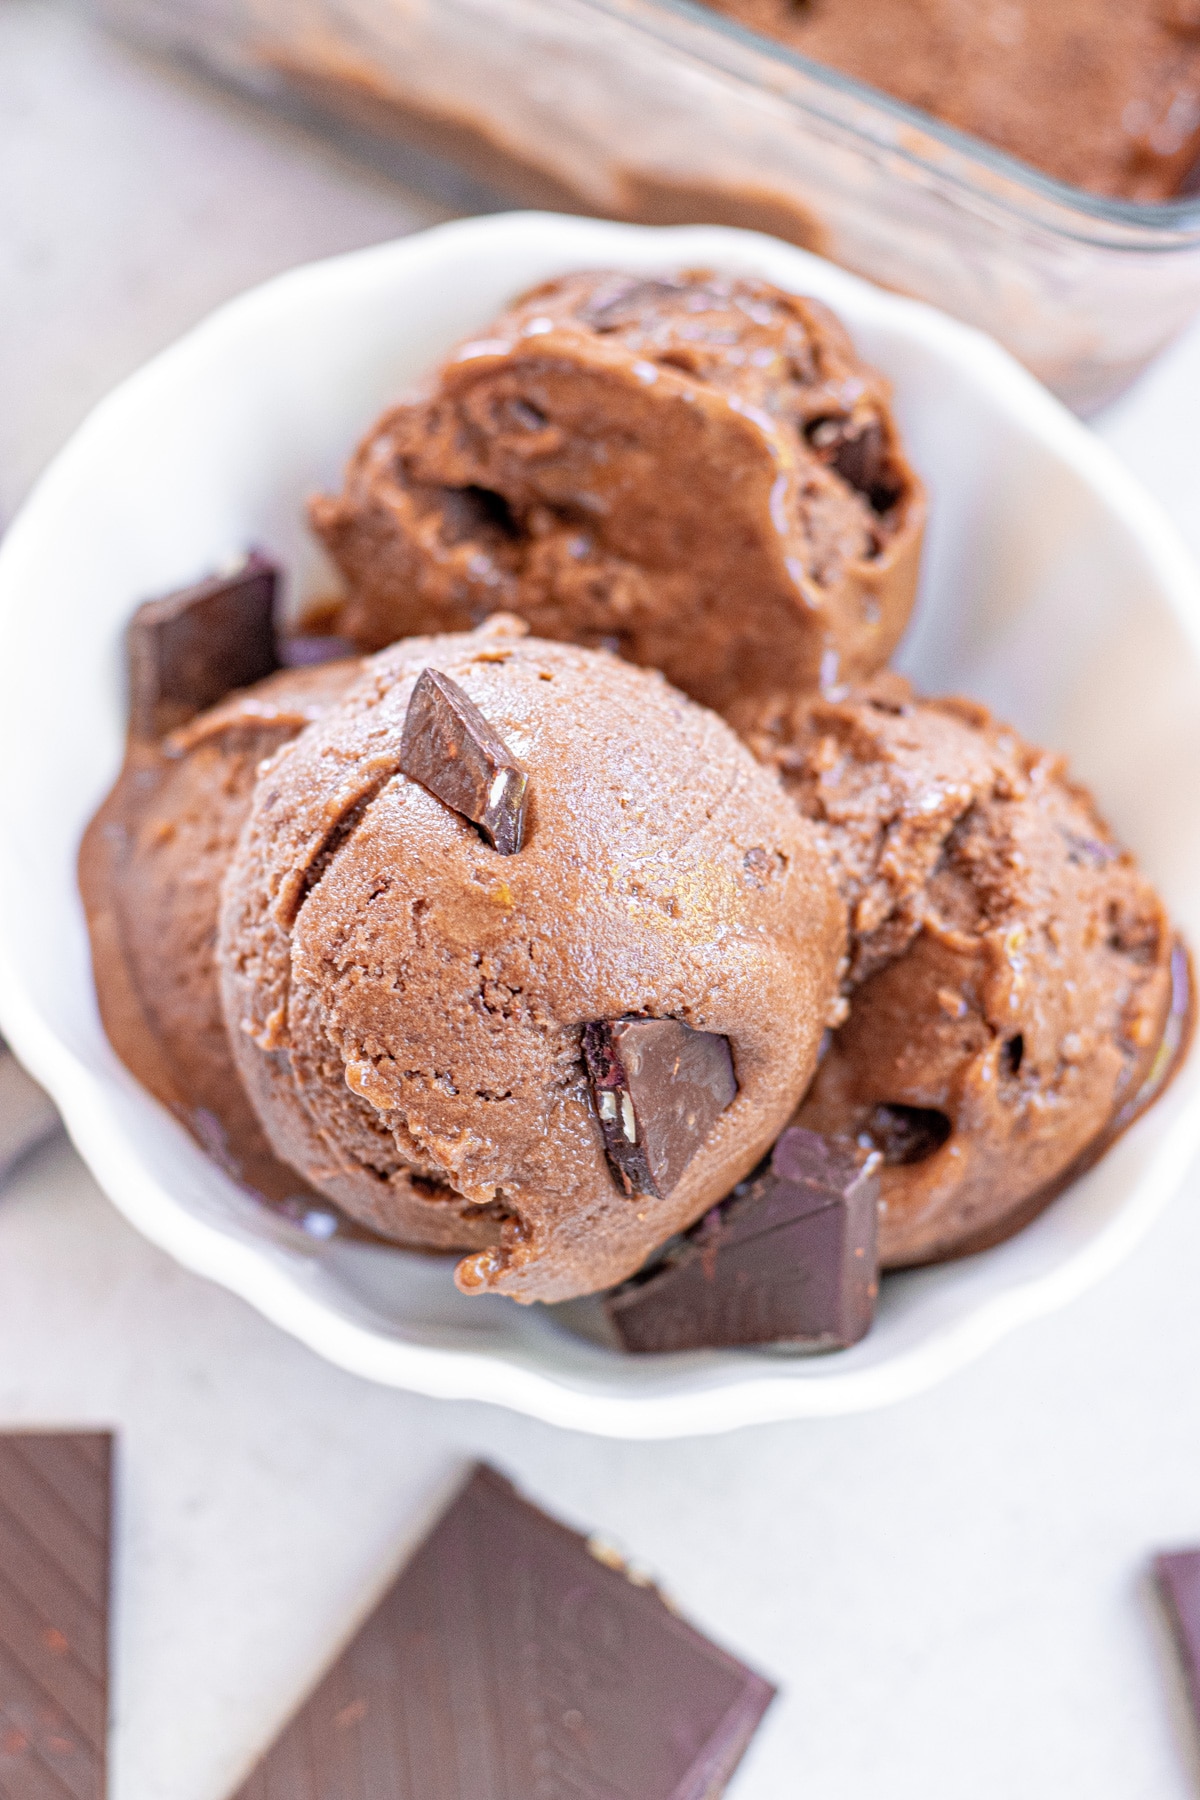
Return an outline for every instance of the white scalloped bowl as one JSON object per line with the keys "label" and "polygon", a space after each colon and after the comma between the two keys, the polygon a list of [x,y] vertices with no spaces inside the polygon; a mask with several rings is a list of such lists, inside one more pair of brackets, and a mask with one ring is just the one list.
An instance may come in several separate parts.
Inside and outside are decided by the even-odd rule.
{"label": "white scalloped bowl", "polygon": [[305,494],[337,483],[347,454],[381,408],[523,287],[574,266],[707,266],[753,272],[837,308],[864,354],[893,378],[902,427],[933,502],[919,608],[900,661],[930,691],[964,690],[989,702],[1035,739],[1063,749],[1162,888],[1185,930],[1200,943],[1200,583],[1172,528],[1103,446],[989,340],[919,304],[891,296],[810,255],[757,235],[716,228],[653,230],[532,213],[473,220],[292,272],[227,305],[105,400],[52,465],[0,548],[0,838],[8,861],[0,891],[0,1026],[61,1107],[73,1139],[103,1188],[132,1223],[186,1266],[227,1286],[321,1354],[365,1377],[437,1396],[487,1399],[572,1428],[634,1438],[681,1435],[880,1406],[929,1385],[1023,1322],[1063,1304],[1124,1257],[1177,1186],[1200,1139],[1200,1061],[1193,1055],[1163,1102],[1033,1225],[1009,1243],[959,1263],[887,1278],[874,1331],[852,1351],[813,1359],[752,1351],[627,1358],[572,1330],[558,1311],[457,1294],[446,1263],[346,1242],[315,1242],[250,1203],[117,1062],[99,1024],[74,865],[80,831],[118,769],[123,725],[121,631],[136,601],[185,583],[254,543],[274,552],[292,574],[291,605],[318,591],[325,576],[302,519]]}

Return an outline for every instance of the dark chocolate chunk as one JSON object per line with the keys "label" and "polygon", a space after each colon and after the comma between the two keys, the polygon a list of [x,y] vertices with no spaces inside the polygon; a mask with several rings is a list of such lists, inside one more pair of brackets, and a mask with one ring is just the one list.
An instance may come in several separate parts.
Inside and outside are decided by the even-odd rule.
{"label": "dark chocolate chunk", "polygon": [[[663,301],[676,301],[685,289],[684,284],[676,281],[650,278],[618,277],[614,281],[602,284],[579,310],[578,318],[599,334],[609,333],[634,322],[649,308],[658,308]],[[703,288],[692,288],[694,294],[704,294]]]}
{"label": "dark chocolate chunk", "polygon": [[1118,845],[1072,831],[1060,825],[1058,830],[1067,847],[1067,860],[1077,865],[1101,868],[1120,860],[1122,853]]}
{"label": "dark chocolate chunk", "polygon": [[409,701],[402,735],[400,765],[403,774],[421,783],[442,802],[478,826],[491,845],[501,854],[514,854],[521,849],[527,788],[527,774],[468,696],[445,673],[427,667],[419,677]]}
{"label": "dark chocolate chunk", "polygon": [[1200,1734],[1200,1548],[1158,1554],[1154,1560],[1154,1573],[1176,1644],[1196,1728]]}
{"label": "dark chocolate chunk", "polygon": [[924,1160],[943,1147],[951,1135],[952,1123],[946,1114],[937,1109],[916,1107],[897,1103],[882,1103],[873,1109],[867,1121],[864,1133],[889,1166],[914,1164]]}
{"label": "dark chocolate chunk", "polygon": [[29,1433],[0,1435],[0,1794],[15,1800],[61,1794],[76,1800],[102,1800],[106,1792],[108,1701],[108,1629],[112,1438],[106,1433]]}
{"label": "dark chocolate chunk", "polygon": [[523,1800],[718,1800],[774,1693],[770,1684],[707,1641],[666,1606],[656,1591],[589,1550],[587,1540],[533,1508],[495,1471],[479,1466],[399,1578],[242,1787],[238,1800]]}
{"label": "dark chocolate chunk", "polygon": [[[509,502],[496,491],[472,484],[461,487],[444,487],[439,489],[439,534],[446,544],[457,544],[473,538],[488,544],[519,540],[522,535],[521,525]],[[545,417],[538,415],[538,425],[545,426]],[[526,404],[515,400],[510,406],[520,407]],[[525,427],[530,428],[531,420],[526,416]]]}
{"label": "dark chocolate chunk", "polygon": [[769,1162],[688,1232],[657,1265],[613,1291],[605,1305],[625,1350],[661,1352],[765,1343],[785,1343],[816,1350],[845,1348],[861,1339],[871,1324],[879,1284],[876,1247],[879,1155],[801,1128],[790,1128],[778,1140]]}
{"label": "dark chocolate chunk", "polygon": [[228,576],[216,576],[138,607],[126,634],[130,689],[129,728],[131,736],[146,740],[161,738],[232,691],[264,678],[280,666],[273,615],[279,571],[268,560],[253,551],[239,570]]}
{"label": "dark chocolate chunk", "polygon": [[350,639],[338,635],[299,634],[281,640],[279,649],[281,665],[286,668],[301,668],[352,657],[360,653]]}
{"label": "dark chocolate chunk", "polygon": [[592,1094],[611,1167],[624,1191],[663,1197],[673,1189],[716,1120],[738,1092],[728,1040],[723,1035],[698,1031],[674,1019],[625,1018],[588,1023],[583,1027],[582,1046]]}

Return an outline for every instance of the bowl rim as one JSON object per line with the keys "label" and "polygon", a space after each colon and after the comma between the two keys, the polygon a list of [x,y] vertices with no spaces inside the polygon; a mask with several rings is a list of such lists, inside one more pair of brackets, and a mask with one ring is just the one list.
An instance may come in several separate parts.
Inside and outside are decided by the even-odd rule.
{"label": "bowl rim", "polygon": [[[1140,1239],[1182,1180],[1200,1140],[1200,1104],[1177,1109],[1138,1180],[1136,1203],[1123,1205],[1056,1265],[983,1300],[966,1315],[882,1363],[816,1380],[803,1378],[804,1361],[790,1362],[796,1378],[782,1379],[777,1358],[754,1369],[742,1358],[723,1380],[679,1390],[674,1359],[655,1388],[616,1393],[485,1351],[420,1343],[387,1335],[327,1307],[304,1268],[284,1267],[263,1255],[263,1247],[193,1213],[160,1184],[105,1099],[112,1084],[83,1061],[40,1014],[0,915],[0,1031],[60,1107],[68,1132],[102,1189],[135,1228],[186,1267],[226,1287],[320,1355],[355,1374],[437,1398],[485,1400],[563,1427],[632,1440],[694,1436],[797,1417],[826,1417],[888,1405],[933,1385],[1020,1326],[1067,1303],[1117,1266]],[[374,247],[300,266],[232,298],[126,379],[93,409],[44,473],[0,544],[0,639],[9,607],[19,605],[22,564],[66,503],[105,439],[154,386],[193,359],[203,360],[259,310],[265,317],[307,286],[344,282],[394,264],[396,280],[414,279],[450,245],[486,256],[490,246],[524,232],[534,241],[594,242],[603,262],[623,238],[654,239],[675,264],[701,260],[745,267],[763,247],[798,272],[820,263],[823,292],[852,296],[859,319],[897,327],[952,365],[1007,417],[1061,458],[1128,529],[1158,580],[1160,597],[1186,635],[1200,666],[1200,575],[1172,523],[1115,456],[994,341],[923,303],[892,295],[797,248],[757,234],[724,227],[642,227],[532,211],[456,221]],[[7,676],[0,665],[0,704]]]}

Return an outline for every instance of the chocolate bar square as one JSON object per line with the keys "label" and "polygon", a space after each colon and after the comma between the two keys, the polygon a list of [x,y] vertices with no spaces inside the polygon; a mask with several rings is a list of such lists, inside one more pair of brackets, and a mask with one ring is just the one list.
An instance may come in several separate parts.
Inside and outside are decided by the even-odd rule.
{"label": "chocolate bar square", "polygon": [[61,1794],[75,1800],[105,1800],[108,1715],[108,1636],[112,1439],[107,1433],[19,1433],[0,1435],[0,1794],[7,1800],[40,1800]]}
{"label": "chocolate bar square", "polygon": [[238,1792],[235,1800],[718,1800],[774,1693],[771,1685],[705,1639],[667,1607],[653,1587],[632,1581],[609,1557],[601,1561],[582,1536],[544,1515],[495,1471],[479,1465],[399,1578]]}
{"label": "chocolate bar square", "polygon": [[771,1343],[821,1350],[849,1347],[869,1330],[879,1286],[876,1248],[879,1154],[793,1127],[779,1138],[768,1164],[714,1208],[655,1265],[613,1291],[606,1301],[606,1312],[626,1351],[662,1352]]}
{"label": "chocolate bar square", "polygon": [[1200,1548],[1161,1553],[1154,1559],[1154,1572],[1174,1638],[1187,1688],[1189,1702],[1197,1732],[1200,1732]]}

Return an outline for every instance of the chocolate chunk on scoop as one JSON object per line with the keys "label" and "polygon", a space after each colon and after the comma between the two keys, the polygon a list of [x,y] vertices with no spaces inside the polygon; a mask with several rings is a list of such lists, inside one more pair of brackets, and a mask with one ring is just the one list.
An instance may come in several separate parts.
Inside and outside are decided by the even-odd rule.
{"label": "chocolate chunk on scoop", "polygon": [[400,767],[404,774],[422,784],[442,802],[478,826],[491,845],[501,854],[514,854],[521,849],[528,775],[476,706],[455,682],[439,671],[427,668],[420,674],[408,704],[402,735]]}
{"label": "chocolate chunk on scoop", "polygon": [[126,635],[130,690],[129,727],[131,737],[147,740],[159,739],[234,690],[261,680],[280,666],[273,618],[279,570],[258,552],[251,552],[235,574],[216,576],[138,607]]}
{"label": "chocolate chunk on scoop", "polygon": [[61,1795],[78,1800],[102,1800],[106,1792],[108,1705],[108,1627],[112,1439],[108,1433],[19,1433],[0,1435],[0,1794],[19,1800]]}
{"label": "chocolate chunk on scoop", "polygon": [[853,488],[862,494],[877,513],[887,512],[898,496],[888,481],[887,454],[883,430],[878,420],[856,421],[846,418],[830,418],[818,421],[807,430],[808,441],[821,457]]}
{"label": "chocolate chunk on scoop", "polygon": [[670,1610],[653,1587],[628,1578],[617,1559],[531,1506],[496,1471],[479,1466],[373,1613],[240,1789],[235,1800],[535,1800],[718,1800],[775,1692],[769,1683],[711,1644]]}
{"label": "chocolate chunk on scoop", "polygon": [[664,1197],[673,1189],[719,1115],[729,1106],[738,1091],[728,1040],[723,1035],[698,1031],[674,1019],[625,1018],[585,1024],[582,1037],[583,1053],[605,1147],[614,1175],[626,1192]]}
{"label": "chocolate chunk on scoop", "polygon": [[879,1154],[800,1128],[790,1128],[778,1140],[768,1165],[739,1186],[685,1235],[663,1261],[612,1292],[605,1306],[625,1350],[660,1352],[764,1343],[786,1343],[814,1350],[845,1349],[869,1330],[878,1289],[876,1238]]}
{"label": "chocolate chunk on scoop", "polygon": [[1176,1644],[1196,1730],[1200,1733],[1200,1549],[1193,1548],[1157,1554],[1154,1560],[1154,1574]]}

